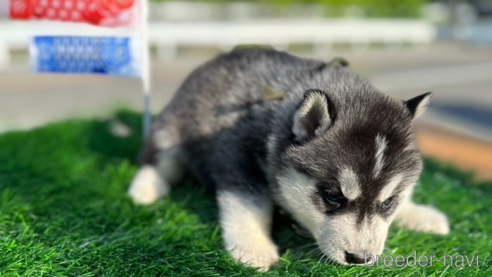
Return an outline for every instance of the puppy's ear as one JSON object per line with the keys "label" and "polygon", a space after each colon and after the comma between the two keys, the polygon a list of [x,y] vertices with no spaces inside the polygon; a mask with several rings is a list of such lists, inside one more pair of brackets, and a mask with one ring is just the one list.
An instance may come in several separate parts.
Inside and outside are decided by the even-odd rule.
{"label": "puppy's ear", "polygon": [[321,65],[317,67],[316,71],[319,72],[325,72],[330,70],[336,67],[347,67],[349,66],[349,62],[343,58],[341,57],[337,57],[328,62],[329,63],[324,63]]}
{"label": "puppy's ear", "polygon": [[329,128],[333,120],[330,115],[329,106],[329,102],[326,94],[319,90],[309,90],[305,92],[304,97],[294,116],[293,123],[293,127],[292,131],[295,136],[297,141],[301,141],[312,137],[321,135]]}
{"label": "puppy's ear", "polygon": [[414,119],[418,117],[424,113],[427,107],[428,106],[433,95],[431,92],[428,92],[423,94],[409,100],[405,101],[404,102],[405,105]]}

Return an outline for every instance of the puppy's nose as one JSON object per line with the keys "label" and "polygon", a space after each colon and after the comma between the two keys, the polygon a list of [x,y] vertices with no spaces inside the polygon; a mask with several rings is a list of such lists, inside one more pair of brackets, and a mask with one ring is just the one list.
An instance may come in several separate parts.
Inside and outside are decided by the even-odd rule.
{"label": "puppy's nose", "polygon": [[[349,253],[346,250],[345,252],[345,259],[347,263],[352,264],[362,264],[366,263],[366,262],[363,256],[359,256],[355,254]],[[367,257],[367,262],[370,262],[371,260],[371,256]]]}

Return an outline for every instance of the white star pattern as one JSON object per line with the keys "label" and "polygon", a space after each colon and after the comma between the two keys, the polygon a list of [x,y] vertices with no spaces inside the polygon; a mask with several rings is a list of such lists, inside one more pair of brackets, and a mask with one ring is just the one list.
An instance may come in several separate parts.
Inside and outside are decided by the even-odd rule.
{"label": "white star pattern", "polygon": [[130,38],[100,37],[38,37],[35,42],[36,52],[40,56],[37,56],[36,71],[47,72],[72,73],[94,73],[129,76],[137,76],[138,67],[132,57]]}
{"label": "white star pattern", "polygon": [[101,4],[101,0],[39,0],[35,1],[29,0],[12,0],[12,5],[13,13],[21,15],[25,13],[28,2],[33,4],[30,16],[42,19],[47,18],[55,20],[58,19],[63,21],[86,22],[102,26],[127,26],[132,24],[135,17],[134,15],[135,11],[134,7],[137,0],[133,0],[132,5],[123,9],[116,5],[115,2],[110,1],[105,5]]}

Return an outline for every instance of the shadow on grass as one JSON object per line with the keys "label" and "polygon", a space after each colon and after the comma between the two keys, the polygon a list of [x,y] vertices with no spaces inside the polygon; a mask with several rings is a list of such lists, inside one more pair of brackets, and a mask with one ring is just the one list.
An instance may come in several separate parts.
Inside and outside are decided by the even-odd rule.
{"label": "shadow on grass", "polygon": [[[91,137],[89,148],[101,157],[101,166],[110,162],[115,158],[130,159],[133,165],[137,154],[141,146],[142,141],[140,132],[133,132],[132,136],[124,140],[116,139],[108,130],[108,122],[103,121],[92,124],[91,130],[88,135]],[[210,187],[202,188],[193,177],[188,176],[181,186],[177,187],[169,196],[169,200],[172,201],[187,204],[183,208],[191,214],[197,215],[200,222],[214,225],[218,225],[218,210],[215,201],[214,191]],[[294,249],[299,247],[307,252],[313,252],[317,247],[312,239],[299,236],[292,227],[294,223],[290,218],[280,213],[278,208],[274,215],[274,227],[273,232],[275,241],[277,241],[282,252],[288,249]],[[128,111],[119,111],[112,120],[117,120],[130,127],[131,130],[141,130],[141,115]],[[321,258],[316,254],[310,256],[316,259]],[[190,192],[198,192],[198,195]]]}

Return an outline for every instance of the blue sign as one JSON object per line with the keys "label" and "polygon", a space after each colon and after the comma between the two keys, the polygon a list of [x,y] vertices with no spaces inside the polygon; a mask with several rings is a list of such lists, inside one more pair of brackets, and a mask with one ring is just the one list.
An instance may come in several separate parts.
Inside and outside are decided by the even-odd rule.
{"label": "blue sign", "polygon": [[138,50],[133,39],[124,37],[92,37],[70,36],[39,36],[32,39],[31,52],[31,64],[33,72],[50,73],[89,74],[102,74],[135,77],[140,76],[141,66],[136,50]]}

